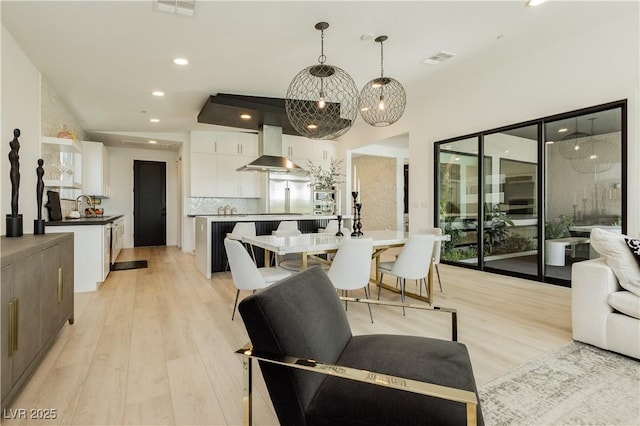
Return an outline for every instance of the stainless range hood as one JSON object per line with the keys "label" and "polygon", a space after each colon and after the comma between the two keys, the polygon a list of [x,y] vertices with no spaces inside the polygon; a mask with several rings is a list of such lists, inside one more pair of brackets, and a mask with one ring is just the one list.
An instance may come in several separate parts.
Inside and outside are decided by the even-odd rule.
{"label": "stainless range hood", "polygon": [[304,174],[308,174],[308,172],[281,155],[282,151],[282,128],[277,126],[267,125],[263,125],[258,133],[259,139],[259,157],[255,160],[237,169],[237,171],[253,171],[287,173]]}

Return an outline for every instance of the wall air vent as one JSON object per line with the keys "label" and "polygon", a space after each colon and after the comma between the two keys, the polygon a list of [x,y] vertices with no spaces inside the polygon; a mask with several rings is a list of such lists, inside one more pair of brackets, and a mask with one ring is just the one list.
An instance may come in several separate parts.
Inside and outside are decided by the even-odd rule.
{"label": "wall air vent", "polygon": [[425,64],[436,65],[438,65],[443,62],[456,56],[456,54],[448,52],[441,51],[427,58],[422,61],[421,62]]}
{"label": "wall air vent", "polygon": [[195,5],[195,0],[155,0],[155,6],[156,10],[163,12],[180,15],[183,16],[192,17],[194,13]]}

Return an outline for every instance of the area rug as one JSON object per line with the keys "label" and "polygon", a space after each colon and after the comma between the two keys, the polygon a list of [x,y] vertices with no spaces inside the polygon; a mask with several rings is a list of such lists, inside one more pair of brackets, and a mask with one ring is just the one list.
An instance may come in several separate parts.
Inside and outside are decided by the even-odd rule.
{"label": "area rug", "polygon": [[147,260],[139,260],[137,261],[132,261],[116,262],[111,265],[111,271],[128,270],[132,269],[136,269],[147,268],[148,264]]}
{"label": "area rug", "polygon": [[577,342],[572,342],[553,352],[540,357],[509,372],[479,387],[479,392],[486,426],[512,425],[640,425],[640,361]]}

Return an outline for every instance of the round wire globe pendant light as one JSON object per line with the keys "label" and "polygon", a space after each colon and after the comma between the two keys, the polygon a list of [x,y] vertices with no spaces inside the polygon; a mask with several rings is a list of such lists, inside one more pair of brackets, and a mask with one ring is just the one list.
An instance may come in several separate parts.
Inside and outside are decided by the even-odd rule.
{"label": "round wire globe pendant light", "polygon": [[380,66],[381,70],[380,77],[369,81],[363,88],[360,94],[360,113],[363,119],[369,124],[373,126],[380,127],[388,126],[400,119],[403,114],[406,103],[406,95],[403,86],[395,79],[384,76],[384,70],[383,63],[384,59],[383,50],[383,42],[387,40],[387,36],[383,35],[376,38],[375,41],[380,43],[380,50],[381,54]]}
{"label": "round wire globe pendant light", "polygon": [[287,116],[292,125],[299,134],[314,139],[334,139],[346,133],[351,127],[357,117],[358,99],[358,89],[352,77],[344,70],[336,66],[325,64],[326,60],[324,53],[324,30],[328,28],[329,24],[325,22],[315,24],[315,29],[321,31],[321,54],[318,58],[319,64],[310,66],[299,72],[293,79],[288,87],[285,99],[285,107]]}

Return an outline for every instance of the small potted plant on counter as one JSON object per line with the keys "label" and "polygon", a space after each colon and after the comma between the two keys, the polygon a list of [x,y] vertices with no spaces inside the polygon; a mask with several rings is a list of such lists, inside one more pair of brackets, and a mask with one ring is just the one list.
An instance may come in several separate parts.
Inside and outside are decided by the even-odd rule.
{"label": "small potted plant on counter", "polygon": [[310,184],[315,190],[328,191],[335,190],[335,186],[343,182],[341,179],[342,175],[341,171],[343,160],[332,159],[327,170],[320,165],[315,165],[312,161],[308,160],[308,169],[312,176],[312,180]]}

